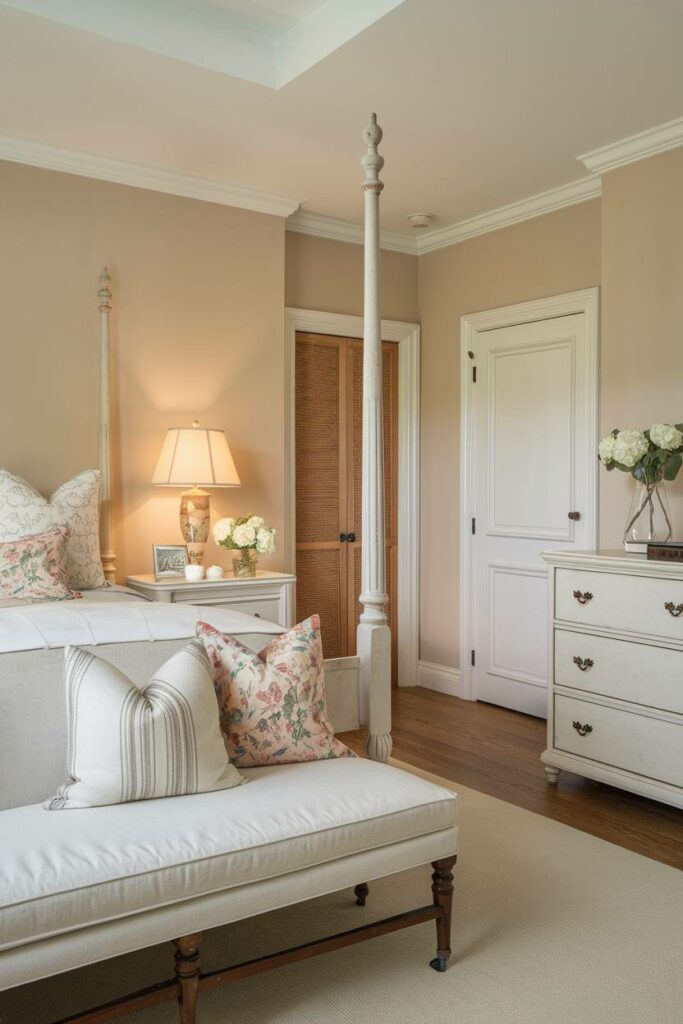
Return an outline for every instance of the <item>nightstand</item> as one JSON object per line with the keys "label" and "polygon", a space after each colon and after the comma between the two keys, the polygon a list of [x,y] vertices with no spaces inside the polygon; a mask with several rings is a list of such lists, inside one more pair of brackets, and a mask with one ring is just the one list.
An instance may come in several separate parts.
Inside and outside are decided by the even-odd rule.
{"label": "nightstand", "polygon": [[129,587],[152,601],[170,603],[186,602],[201,605],[217,605],[259,617],[289,628],[294,624],[294,588],[297,578],[290,574],[268,571],[257,571],[255,578],[236,578],[230,573],[226,573],[222,579],[214,581],[206,580],[191,583],[182,578],[157,581],[153,574],[130,576],[126,582]]}

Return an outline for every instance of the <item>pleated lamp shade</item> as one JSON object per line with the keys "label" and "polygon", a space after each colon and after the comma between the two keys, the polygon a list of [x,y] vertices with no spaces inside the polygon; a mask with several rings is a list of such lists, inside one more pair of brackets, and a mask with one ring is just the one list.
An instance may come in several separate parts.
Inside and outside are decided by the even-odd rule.
{"label": "pleated lamp shade", "polygon": [[194,427],[190,428],[173,428],[168,431],[152,477],[152,484],[165,486],[202,487],[231,487],[240,486],[240,481],[224,430]]}

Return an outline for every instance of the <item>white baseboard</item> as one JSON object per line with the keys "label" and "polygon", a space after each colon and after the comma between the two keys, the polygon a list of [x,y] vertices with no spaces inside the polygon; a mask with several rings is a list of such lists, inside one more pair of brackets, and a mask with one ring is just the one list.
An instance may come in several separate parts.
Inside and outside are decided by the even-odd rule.
{"label": "white baseboard", "polygon": [[443,693],[462,698],[460,670],[427,661],[420,660],[418,664],[418,685]]}

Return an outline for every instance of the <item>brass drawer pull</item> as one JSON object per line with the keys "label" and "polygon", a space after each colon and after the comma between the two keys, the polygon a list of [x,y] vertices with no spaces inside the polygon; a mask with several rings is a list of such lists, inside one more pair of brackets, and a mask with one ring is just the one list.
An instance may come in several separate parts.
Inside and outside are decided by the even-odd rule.
{"label": "brass drawer pull", "polygon": [[577,731],[580,736],[585,736],[593,731],[593,727],[588,724],[583,724],[578,721],[573,721],[572,726]]}
{"label": "brass drawer pull", "polygon": [[578,656],[573,657],[573,662],[581,671],[585,672],[594,666],[594,662],[592,659],[588,658],[583,659]]}
{"label": "brass drawer pull", "polygon": [[683,612],[683,602],[676,605],[672,602],[667,602],[664,606],[669,613],[672,617],[679,617]]}
{"label": "brass drawer pull", "polygon": [[588,603],[593,598],[593,594],[590,592],[581,592],[580,590],[576,590],[573,592],[573,596],[580,604],[584,605]]}

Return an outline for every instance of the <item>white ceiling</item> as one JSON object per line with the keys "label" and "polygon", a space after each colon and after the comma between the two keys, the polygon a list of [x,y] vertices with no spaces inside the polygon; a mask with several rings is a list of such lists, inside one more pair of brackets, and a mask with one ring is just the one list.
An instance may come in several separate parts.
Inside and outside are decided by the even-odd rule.
{"label": "white ceiling", "polygon": [[[384,127],[383,226],[390,232],[410,233],[405,217],[412,212],[433,212],[436,230],[575,181],[587,175],[577,156],[683,115],[683,3],[679,0],[406,0],[402,3],[361,0],[292,0],[129,0],[138,11],[149,4],[155,8],[155,48],[173,35],[166,14],[212,7],[220,17],[270,26],[258,38],[283,38],[307,26],[307,56],[293,52],[306,68],[277,88],[167,54],[54,20],[58,8],[99,7],[101,0],[0,0],[0,135],[86,153],[94,160],[105,158],[185,176],[303,199],[306,211],[356,223],[362,218],[361,132],[372,109]],[[335,33],[315,44],[327,46],[327,55],[313,61],[315,18],[337,16]],[[121,34],[127,0],[103,4]],[[358,18],[372,6],[373,20],[364,26]],[[27,11],[50,9],[51,19]]]}
{"label": "white ceiling", "polygon": [[114,3],[109,0],[2,0],[2,5],[153,52],[271,88],[280,88],[400,4],[402,0],[242,0],[118,0]]}

